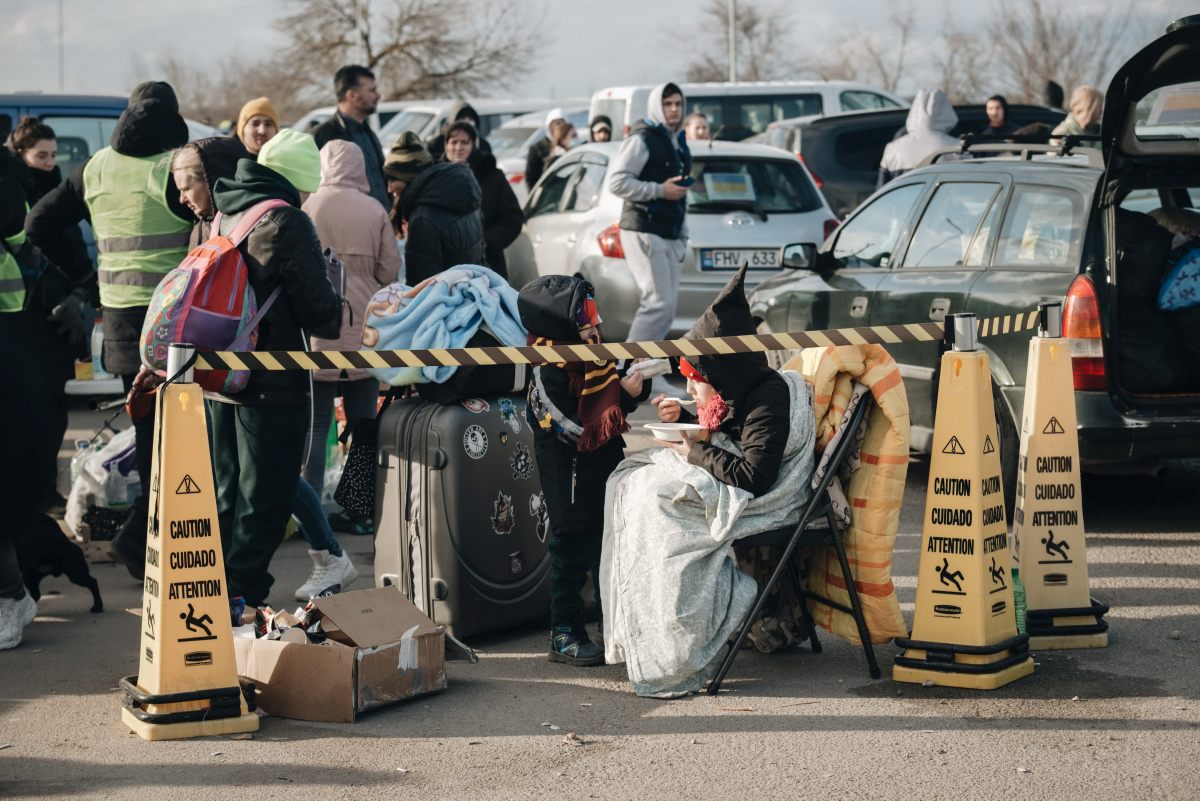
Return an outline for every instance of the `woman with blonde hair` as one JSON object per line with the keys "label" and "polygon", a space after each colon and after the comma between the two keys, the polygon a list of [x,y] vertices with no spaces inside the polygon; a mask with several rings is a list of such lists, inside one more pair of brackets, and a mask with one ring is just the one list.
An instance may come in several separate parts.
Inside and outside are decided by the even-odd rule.
{"label": "woman with blonde hair", "polygon": [[1087,85],[1082,85],[1075,88],[1070,99],[1068,116],[1051,131],[1053,136],[1076,135],[1094,135],[1100,133],[1100,123],[1103,107],[1103,95],[1097,88]]}

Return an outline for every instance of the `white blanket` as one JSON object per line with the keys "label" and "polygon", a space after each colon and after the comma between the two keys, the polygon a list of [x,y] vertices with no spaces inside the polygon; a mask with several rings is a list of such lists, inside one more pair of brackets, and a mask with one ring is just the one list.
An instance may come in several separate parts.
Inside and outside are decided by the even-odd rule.
{"label": "white blanket", "polygon": [[[755,580],[737,570],[731,544],[737,539],[797,523],[802,506],[812,496],[809,481],[814,459],[814,424],[810,389],[798,373],[783,372],[791,393],[791,425],[777,482],[760,498],[724,483],[670,449],[651,448],[625,459],[608,479],[601,575],[607,663],[625,662],[634,691],[641,696],[675,697],[698,691],[710,675],[725,644],[750,612],[756,595]],[[716,434],[712,443],[737,453],[738,446],[723,434]]]}

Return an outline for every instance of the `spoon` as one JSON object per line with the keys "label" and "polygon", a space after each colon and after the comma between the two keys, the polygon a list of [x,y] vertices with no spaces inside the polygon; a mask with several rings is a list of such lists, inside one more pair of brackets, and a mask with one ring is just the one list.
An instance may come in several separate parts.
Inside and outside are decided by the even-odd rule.
{"label": "spoon", "polygon": [[670,401],[682,405],[692,405],[697,402],[693,399],[689,398],[669,397],[664,397],[663,402]]}

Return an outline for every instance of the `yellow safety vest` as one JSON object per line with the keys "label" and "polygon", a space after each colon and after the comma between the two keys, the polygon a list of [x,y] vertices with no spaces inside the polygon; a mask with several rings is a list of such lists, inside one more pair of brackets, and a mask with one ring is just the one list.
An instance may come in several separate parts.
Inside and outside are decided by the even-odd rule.
{"label": "yellow safety vest", "polygon": [[166,195],[170,160],[170,152],[141,158],[124,155],[107,146],[91,157],[84,170],[84,192],[96,240],[101,305],[106,308],[129,308],[149,305],[155,288],[165,274],[178,265],[186,255],[192,224],[174,214],[168,206]]}
{"label": "yellow safety vest", "polygon": [[26,293],[24,280],[17,260],[9,248],[15,251],[24,244],[26,237],[23,230],[12,236],[5,238],[5,242],[8,247],[0,248],[0,313],[20,312],[24,306]]}

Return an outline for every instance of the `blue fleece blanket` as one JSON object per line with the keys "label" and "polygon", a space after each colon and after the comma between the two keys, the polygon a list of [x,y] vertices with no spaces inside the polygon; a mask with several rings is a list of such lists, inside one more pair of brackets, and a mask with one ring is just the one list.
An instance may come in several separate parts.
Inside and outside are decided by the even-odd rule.
{"label": "blue fleece blanket", "polygon": [[[386,287],[375,294],[368,305],[363,334],[363,344],[373,350],[464,348],[469,340],[483,324],[504,346],[522,346],[526,344],[526,331],[520,321],[517,305],[518,293],[500,276],[484,266],[459,265],[436,275],[414,288],[398,282]],[[457,368],[449,365],[419,368],[376,368],[369,371],[378,379],[393,386],[421,383],[443,383],[449,379]]]}

